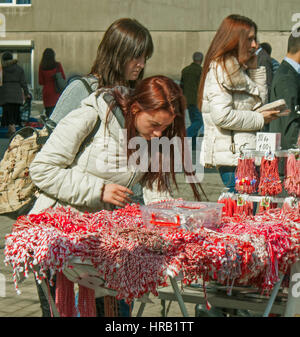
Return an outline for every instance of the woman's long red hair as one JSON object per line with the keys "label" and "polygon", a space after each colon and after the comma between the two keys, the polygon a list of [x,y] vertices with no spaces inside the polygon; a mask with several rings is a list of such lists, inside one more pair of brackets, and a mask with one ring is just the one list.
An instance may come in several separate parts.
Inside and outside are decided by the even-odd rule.
{"label": "woman's long red hair", "polygon": [[227,73],[225,62],[228,57],[232,56],[236,57],[240,65],[244,64],[249,58],[246,41],[248,38],[250,29],[254,28],[256,38],[257,30],[257,25],[249,18],[239,15],[234,14],[225,18],[218,29],[211,43],[205,58],[201,79],[198,90],[198,104],[200,111],[202,107],[202,104],[205,81],[211,62],[215,61],[219,63]]}
{"label": "woman's long red hair", "polygon": [[[125,118],[125,127],[127,130],[127,137],[128,143],[133,137],[138,136],[135,124],[136,115],[140,112],[145,112],[154,113],[155,111],[164,110],[168,111],[172,115],[176,115],[173,123],[164,131],[162,136],[169,138],[178,137],[181,139],[181,144],[184,144],[184,139],[186,135],[185,119],[186,101],[181,89],[173,80],[167,77],[159,75],[147,78],[138,83],[137,87],[127,95],[122,94],[120,90],[114,90],[113,94],[116,103],[123,111]],[[149,170],[145,174],[141,182],[151,189],[154,182],[158,182],[158,190],[163,191],[167,190],[171,192],[169,188],[170,175],[176,187],[177,186],[174,169],[174,147],[171,145],[170,154],[170,172],[163,172],[161,162],[159,172],[152,172]],[[197,200],[201,200],[201,198],[196,185],[200,186],[201,190],[203,191],[200,184],[196,184],[190,183],[191,187]],[[186,163],[190,155],[188,150],[186,154],[182,148],[182,163]],[[128,159],[135,150],[128,149]],[[190,168],[188,172],[183,168],[186,175],[190,175]],[[135,108],[135,113],[132,112]],[[190,164],[192,163],[190,158]]]}

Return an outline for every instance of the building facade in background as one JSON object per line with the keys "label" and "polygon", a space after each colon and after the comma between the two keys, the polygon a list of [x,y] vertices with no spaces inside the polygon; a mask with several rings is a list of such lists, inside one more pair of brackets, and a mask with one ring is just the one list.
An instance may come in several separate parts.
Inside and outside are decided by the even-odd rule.
{"label": "building facade in background", "polygon": [[153,37],[154,45],[154,54],[147,64],[145,76],[160,74],[171,77],[175,80],[180,80],[180,72],[183,67],[189,64],[194,51],[201,51],[205,53],[221,21],[229,14],[239,14],[248,16],[258,24],[260,42],[269,42],[273,48],[272,56],[280,62],[286,53],[287,39],[292,30],[300,26],[300,0],[254,0],[250,3],[245,1],[227,0],[88,0],[0,0],[0,54],[7,50],[11,51],[25,70],[27,81],[36,99],[40,99],[41,89],[38,84],[38,67],[44,49],[48,47],[53,48],[56,53],[56,59],[61,62],[68,77],[85,74],[89,71],[95,56],[98,45],[107,27],[115,20],[122,17],[128,17],[137,19],[149,29]]}

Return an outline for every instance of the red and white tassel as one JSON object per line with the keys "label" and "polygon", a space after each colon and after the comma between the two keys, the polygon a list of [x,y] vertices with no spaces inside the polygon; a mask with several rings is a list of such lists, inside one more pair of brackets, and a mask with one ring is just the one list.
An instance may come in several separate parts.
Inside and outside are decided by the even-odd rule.
{"label": "red and white tassel", "polygon": [[295,154],[290,154],[288,157],[286,164],[286,178],[284,181],[284,187],[289,194],[293,196],[300,197],[300,158],[296,159],[296,158]]}
{"label": "red and white tassel", "polygon": [[267,195],[271,196],[279,194],[282,192],[282,187],[281,182],[279,177],[278,164],[278,158],[274,156],[273,159],[268,159],[264,157],[262,158],[260,170],[260,180],[258,190],[260,194],[264,196]]}
{"label": "red and white tassel", "polygon": [[76,317],[77,311],[76,312],[75,302],[74,283],[67,279],[67,277],[61,272],[57,272],[56,277],[56,296],[55,301],[56,307],[60,315],[60,317]]}

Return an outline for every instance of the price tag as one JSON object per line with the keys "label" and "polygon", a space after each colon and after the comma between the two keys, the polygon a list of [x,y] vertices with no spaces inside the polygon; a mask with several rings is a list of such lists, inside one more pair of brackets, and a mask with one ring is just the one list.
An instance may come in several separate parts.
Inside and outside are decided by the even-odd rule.
{"label": "price tag", "polygon": [[244,198],[240,195],[238,195],[237,198],[237,206],[244,206],[246,203]]}
{"label": "price tag", "polygon": [[258,132],[256,135],[256,150],[261,152],[265,152],[269,151],[273,152],[279,150],[280,150],[281,140],[281,134],[279,133],[262,133]]}
{"label": "price tag", "polygon": [[268,208],[270,205],[270,199],[269,197],[265,197],[261,199],[260,205],[263,207],[264,207]]}

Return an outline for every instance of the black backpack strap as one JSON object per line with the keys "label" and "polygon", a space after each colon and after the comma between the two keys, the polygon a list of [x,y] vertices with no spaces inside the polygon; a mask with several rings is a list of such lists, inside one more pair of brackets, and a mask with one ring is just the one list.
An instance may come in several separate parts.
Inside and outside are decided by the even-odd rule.
{"label": "black backpack strap", "polygon": [[89,83],[85,78],[82,77],[77,79],[80,80],[82,82],[89,94],[89,95],[93,93],[94,92],[91,87]]}
{"label": "black backpack strap", "polygon": [[[49,134],[50,135],[53,131],[57,124],[49,118],[46,116],[41,115],[40,118],[41,121],[47,129]],[[89,83],[88,80],[82,77],[78,78],[75,79],[78,80],[82,82],[82,83],[85,87],[89,95],[93,93],[94,92]]]}
{"label": "black backpack strap", "polygon": [[[91,132],[85,139],[81,145],[79,149],[79,152],[82,152],[85,147],[89,144],[94,137],[98,130],[101,124],[101,120],[98,115],[96,123],[92,131]],[[93,93],[94,91],[91,87],[88,81],[88,80],[83,77],[77,79],[80,80],[82,82],[89,94],[89,95]]]}
{"label": "black backpack strap", "polygon": [[[123,129],[125,126],[125,119],[122,110],[117,106],[113,107],[112,106],[112,111],[118,122]],[[109,106],[111,107],[112,102],[113,104],[114,98],[111,94],[107,92],[103,96],[103,98],[108,105]]]}

